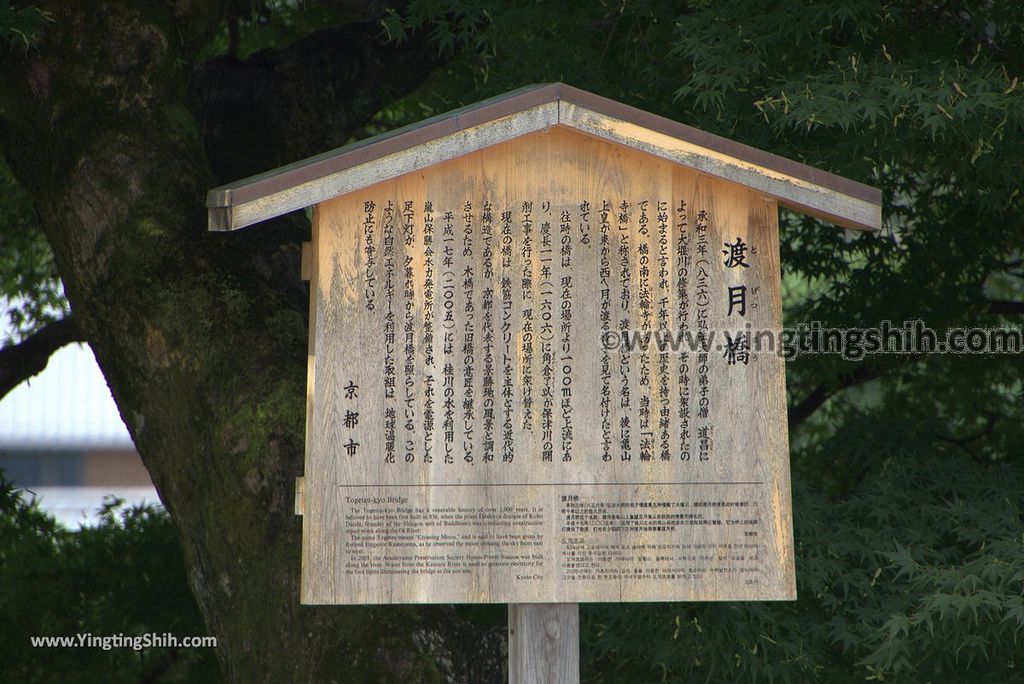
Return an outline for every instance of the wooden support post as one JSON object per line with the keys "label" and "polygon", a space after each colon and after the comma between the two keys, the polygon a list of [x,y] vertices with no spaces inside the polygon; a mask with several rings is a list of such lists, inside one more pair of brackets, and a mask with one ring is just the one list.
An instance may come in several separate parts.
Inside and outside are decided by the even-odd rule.
{"label": "wooden support post", "polygon": [[579,620],[578,603],[561,603],[557,604],[508,604],[509,684],[578,684],[580,680],[579,669]]}

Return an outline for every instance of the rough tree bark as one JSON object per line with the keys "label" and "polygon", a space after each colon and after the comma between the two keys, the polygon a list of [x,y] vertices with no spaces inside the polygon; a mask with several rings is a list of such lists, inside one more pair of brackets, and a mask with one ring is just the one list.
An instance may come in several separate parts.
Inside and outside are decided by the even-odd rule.
{"label": "rough tree bark", "polygon": [[501,676],[501,634],[480,635],[452,609],[304,607],[298,601],[300,524],[292,512],[294,478],[301,473],[304,412],[307,295],[299,279],[297,243],[309,229],[301,218],[232,236],[206,234],[204,192],[214,185],[318,151],[344,140],[389,100],[421,83],[433,65],[432,53],[415,43],[399,48],[380,44],[373,24],[354,24],[313,34],[294,46],[246,59],[220,58],[196,65],[198,51],[223,20],[220,4],[200,1],[84,3],[68,0],[43,4],[53,17],[37,49],[3,54],[0,63],[0,151],[33,199],[55,257],[78,328],[92,347],[136,445],[181,534],[193,588],[211,632],[219,638],[218,658],[232,681],[489,681]]}

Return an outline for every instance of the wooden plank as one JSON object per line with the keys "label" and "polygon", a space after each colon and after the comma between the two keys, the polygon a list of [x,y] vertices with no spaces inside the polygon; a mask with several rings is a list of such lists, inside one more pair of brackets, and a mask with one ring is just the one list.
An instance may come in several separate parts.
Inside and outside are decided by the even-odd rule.
{"label": "wooden plank", "polygon": [[[298,184],[286,187],[261,197],[233,205],[228,218],[232,231],[363,188],[383,180],[392,178],[535,131],[557,124],[558,103],[548,103],[490,121],[408,148]],[[222,228],[224,219],[220,217],[216,225],[210,223],[211,230]]]}
{"label": "wooden plank", "polygon": [[228,207],[272,194],[281,190],[329,175],[337,171],[381,158],[393,152],[414,147],[427,142],[544,104],[557,101],[560,84],[545,84],[525,87],[396,129],[210,190],[207,196],[208,207]]}
{"label": "wooden plank", "polygon": [[509,684],[576,684],[580,681],[579,664],[579,619],[578,604],[510,604],[508,610],[509,666]]}
{"label": "wooden plank", "polygon": [[[549,128],[318,205],[314,266],[316,352],[309,381],[313,396],[307,441],[302,600],[308,603],[513,603],[669,600],[783,600],[795,598],[783,359],[767,350],[736,366],[715,345],[705,353],[623,354],[602,349],[603,319],[611,329],[642,329],[644,306],[651,320],[693,333],[703,320],[717,345],[743,328],[778,333],[781,322],[777,205],[759,192],[571,129]],[[728,288],[747,288],[745,314],[728,311]],[[745,244],[747,265],[725,266],[726,245]],[[544,351],[542,322],[551,310],[559,345]],[[426,204],[430,204],[431,261],[426,258]],[[431,310],[433,348],[425,348],[427,309]],[[452,387],[453,415],[445,417],[444,390]],[[545,401],[549,394],[558,411],[547,426]],[[505,358],[513,403],[504,405]],[[494,421],[488,429],[483,407],[490,398]],[[391,244],[392,271],[386,273],[384,245]],[[532,203],[529,232],[524,221],[524,203]],[[546,223],[552,254],[542,253]],[[493,366],[488,386],[485,367],[489,353]],[[486,320],[492,325],[493,343],[487,343]],[[424,283],[433,282],[429,308]],[[413,342],[404,338],[407,315]]]}
{"label": "wooden plank", "polygon": [[[319,308],[319,293],[317,287],[311,285],[310,290],[309,317],[310,325],[307,347],[306,432],[305,436],[307,448],[311,440],[311,431],[314,402],[315,376],[316,328],[317,312]],[[318,268],[318,248],[320,231],[321,215],[319,207],[315,206],[313,212],[311,229],[312,239],[310,243],[303,243],[303,260],[306,260],[307,244],[309,247],[308,277],[314,284],[317,280]]]}
{"label": "wooden plank", "polygon": [[[318,280],[320,236],[321,232],[322,213],[319,206],[314,206],[311,219],[310,270],[309,332],[307,346],[307,370],[305,448],[308,455],[312,439],[312,420],[314,415],[315,375],[315,365],[317,318],[317,313],[320,305],[318,289],[316,285]],[[296,486],[302,489],[296,493],[296,509],[301,500],[302,507],[301,512],[296,511],[297,515],[306,516],[308,502],[306,477],[297,478]],[[302,536],[302,554],[303,562],[312,555],[308,548],[311,541],[309,526],[304,524]],[[300,579],[300,594],[305,594],[306,577],[304,573]],[[307,467],[310,460],[306,459]]]}
{"label": "wooden plank", "polygon": [[304,515],[305,509],[305,494],[304,477],[297,477],[295,481],[295,503],[294,507],[295,515],[300,516]]}
{"label": "wooden plank", "polygon": [[879,230],[881,223],[881,208],[877,199],[867,199],[842,192],[770,167],[760,165],[699,144],[650,129],[629,121],[598,113],[564,101],[560,106],[559,120],[561,124],[618,144],[643,151],[709,174],[762,192],[776,199],[785,206],[855,230]]}
{"label": "wooden plank", "polygon": [[685,125],[681,123],[565,84],[561,84],[559,94],[560,101],[587,109],[598,114],[629,122],[636,125],[754,165],[795,177],[837,192],[854,196],[877,204],[881,202],[881,193],[878,189],[739,142]]}
{"label": "wooden plank", "polygon": [[880,226],[881,193],[877,189],[562,84],[548,84],[517,91],[395,131],[215,189],[208,192],[209,230],[233,230],[329,199],[441,161],[556,124],[568,127],[663,157],[770,194],[786,206],[858,230],[877,230]]}
{"label": "wooden plank", "polygon": [[312,270],[312,244],[309,242],[303,242],[301,245],[300,270],[300,276],[302,281],[310,281]]}

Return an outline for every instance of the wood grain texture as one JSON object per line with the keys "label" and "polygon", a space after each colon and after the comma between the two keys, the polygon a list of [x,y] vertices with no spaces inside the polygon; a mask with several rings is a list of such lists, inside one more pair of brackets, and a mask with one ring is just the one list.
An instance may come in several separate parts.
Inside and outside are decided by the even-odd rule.
{"label": "wood grain texture", "polygon": [[300,272],[300,276],[303,281],[310,281],[312,270],[312,244],[309,242],[303,242],[301,245]]}
{"label": "wood grain texture", "polygon": [[579,613],[577,604],[510,604],[508,611],[509,653],[509,684],[576,684],[580,681],[579,664]]}
{"label": "wood grain texture", "polygon": [[303,477],[298,477],[295,481],[295,503],[294,508],[296,516],[300,516],[304,515],[305,509],[305,486]]}
{"label": "wood grain texture", "polygon": [[[564,602],[605,601],[795,599],[795,591],[783,358],[769,350],[753,351],[746,363],[729,363],[725,342],[762,331],[777,336],[781,323],[777,204],[761,192],[569,129],[550,128],[320,203],[314,223],[302,599],[305,603]],[[656,329],[661,320],[668,333],[696,332],[704,320],[711,341],[705,355],[682,348],[626,353],[605,349],[601,336],[609,331]],[[391,226],[393,299],[384,295],[388,278],[382,254]],[[427,202],[432,205],[433,257],[429,264],[424,246]],[[725,265],[729,244],[745,244],[746,265]],[[728,310],[729,288],[745,289],[744,314]],[[457,398],[449,431],[442,400],[446,381]],[[545,426],[544,393],[549,390],[558,412],[553,430]],[[552,348],[543,349],[545,301],[553,319]],[[553,262],[543,262],[543,224],[549,223]],[[451,224],[452,262],[443,268],[444,229]],[[424,319],[432,310],[434,349],[428,355]],[[507,365],[514,401],[506,405],[501,392]],[[498,394],[487,396],[488,349]],[[410,346],[401,335],[407,315],[415,332]],[[490,449],[485,424],[488,398],[493,416]],[[530,228],[525,227],[523,202],[533,202]],[[389,308],[396,338],[386,341]],[[490,346],[485,340],[487,319],[496,334]],[[395,360],[390,375],[385,360],[390,345]],[[434,404],[428,407],[427,387],[434,386]],[[367,247],[378,251],[368,268]],[[508,326],[509,348],[498,331]],[[428,305],[428,272],[434,304]]]}

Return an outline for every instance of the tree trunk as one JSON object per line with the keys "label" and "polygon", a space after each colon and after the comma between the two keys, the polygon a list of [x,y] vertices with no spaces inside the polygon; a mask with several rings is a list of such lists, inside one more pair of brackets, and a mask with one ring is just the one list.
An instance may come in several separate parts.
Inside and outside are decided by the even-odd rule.
{"label": "tree trunk", "polygon": [[[231,681],[487,681],[501,676],[501,635],[481,636],[450,607],[311,607],[298,604],[301,521],[293,515],[294,478],[302,471],[307,321],[306,291],[299,279],[298,243],[309,226],[295,217],[239,235],[207,234],[204,195],[221,173],[242,175],[310,153],[362,126],[382,103],[425,79],[430,62],[412,46],[393,48],[377,45],[375,27],[358,25],[316,36],[280,53],[264,53],[244,62],[223,57],[194,70],[196,54],[221,19],[217,2],[84,3],[70,0],[46,8],[53,17],[38,46],[22,53],[10,49],[0,62],[0,144],[11,169],[33,198],[79,328],[92,347],[122,415],[162,499],[180,530],[193,589],[217,646],[222,668]],[[315,69],[301,70],[304,60],[318,65],[333,92],[327,99]],[[390,72],[402,75],[389,91],[377,87]],[[248,121],[248,133],[233,126]]]}

